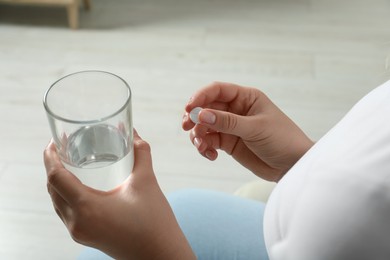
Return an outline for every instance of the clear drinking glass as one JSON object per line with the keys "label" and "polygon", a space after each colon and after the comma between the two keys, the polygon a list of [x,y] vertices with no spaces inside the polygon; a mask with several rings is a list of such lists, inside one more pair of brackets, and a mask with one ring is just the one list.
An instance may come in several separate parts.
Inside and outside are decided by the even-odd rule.
{"label": "clear drinking glass", "polygon": [[129,175],[132,170],[134,161],[133,144],[133,135],[131,93],[130,87],[123,79],[111,73],[100,71],[83,71],[68,75],[58,80],[46,91],[43,102],[59,156],[65,167],[80,179],[82,183],[96,189],[107,191],[113,189],[124,181]]}

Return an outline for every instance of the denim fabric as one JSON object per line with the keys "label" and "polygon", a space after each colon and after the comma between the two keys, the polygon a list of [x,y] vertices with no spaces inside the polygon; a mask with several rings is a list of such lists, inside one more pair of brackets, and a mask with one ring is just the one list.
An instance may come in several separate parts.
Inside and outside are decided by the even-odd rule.
{"label": "denim fabric", "polygon": [[[263,216],[265,205],[260,202],[231,195],[219,192],[205,190],[191,189],[186,189],[175,192],[168,195],[168,199],[179,223],[191,246],[199,260],[268,260],[263,235]],[[92,259],[97,260],[112,259],[95,249],[87,248],[79,257],[80,260]]]}

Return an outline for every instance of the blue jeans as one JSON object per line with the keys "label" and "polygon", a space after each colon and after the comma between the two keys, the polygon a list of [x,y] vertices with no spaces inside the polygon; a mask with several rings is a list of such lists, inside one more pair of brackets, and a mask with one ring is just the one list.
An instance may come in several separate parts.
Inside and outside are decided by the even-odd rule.
{"label": "blue jeans", "polygon": [[[212,191],[192,189],[188,189],[175,192],[168,195],[168,199],[178,221],[178,222],[199,260],[208,259],[228,260],[232,259],[239,260],[267,260],[268,258],[264,242],[263,233],[263,216],[265,205],[260,202],[248,199],[241,198],[233,195]],[[112,259],[97,250],[88,248],[79,257],[80,260],[91,259]]]}

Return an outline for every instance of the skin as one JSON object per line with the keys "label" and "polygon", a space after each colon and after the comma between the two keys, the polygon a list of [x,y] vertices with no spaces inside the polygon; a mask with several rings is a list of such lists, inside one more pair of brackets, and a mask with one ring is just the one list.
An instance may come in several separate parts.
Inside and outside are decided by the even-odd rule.
{"label": "skin", "polygon": [[99,249],[116,259],[196,259],[196,258],[179,226],[171,209],[157,182],[152,166],[150,147],[135,131],[134,138],[135,165],[132,173],[122,185],[111,191],[107,192],[95,190],[84,185],[71,173],[64,168],[56,152],[55,145],[51,142],[44,151],[44,160],[48,178],[47,187],[55,209],[58,215],[64,223],[72,237],[76,242]]}
{"label": "skin", "polygon": [[[158,184],[153,170],[150,146],[134,131],[134,166],[133,171],[122,185],[108,192],[99,191],[83,185],[73,174],[64,168],[57,154],[54,143],[50,142],[44,152],[44,159],[47,175],[47,188],[52,200],[54,208],[76,242],[96,248],[117,259],[185,259],[192,260],[196,257],[178,224],[172,210]],[[314,143],[298,127],[259,90],[226,83],[216,82],[196,92],[186,106],[182,126],[184,130],[190,131],[190,139],[200,153],[210,160],[216,160],[219,150],[225,151],[244,166],[263,179],[274,181],[278,181]],[[189,119],[189,112],[196,107],[204,108],[199,114],[200,123],[196,125]]]}
{"label": "skin", "polygon": [[[185,107],[186,112],[183,118],[182,126],[184,130],[190,130],[190,139],[201,154],[210,160],[215,160],[218,155],[217,149],[223,150],[248,169],[261,178],[271,181],[279,181],[288,170],[309,150],[313,143],[295,123],[289,118],[263,93],[259,89],[243,87],[234,84],[219,82],[215,82],[195,93]],[[204,108],[199,114],[198,118],[200,123],[195,125],[189,118],[189,114],[194,107],[200,107]],[[215,123],[206,123],[206,113],[212,113],[215,117]]]}

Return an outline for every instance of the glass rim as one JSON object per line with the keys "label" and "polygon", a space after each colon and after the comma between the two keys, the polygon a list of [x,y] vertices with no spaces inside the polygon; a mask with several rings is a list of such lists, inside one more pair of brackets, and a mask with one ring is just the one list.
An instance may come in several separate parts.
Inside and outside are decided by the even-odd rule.
{"label": "glass rim", "polygon": [[[110,72],[99,70],[84,70],[68,74],[64,76],[52,83],[50,87],[45,91],[43,99],[43,104],[46,111],[50,116],[58,120],[69,123],[82,125],[85,124],[94,124],[102,122],[114,117],[123,111],[128,105],[131,101],[131,89],[127,82],[116,74]],[[127,88],[128,94],[126,101],[119,109],[112,113],[107,116],[97,119],[80,121],[82,120],[76,120],[68,119],[58,115],[52,111],[47,103],[48,97],[49,92],[61,81],[69,77],[79,74],[86,73],[91,73],[89,72],[101,73],[110,75],[118,79],[123,82],[125,87]]]}

